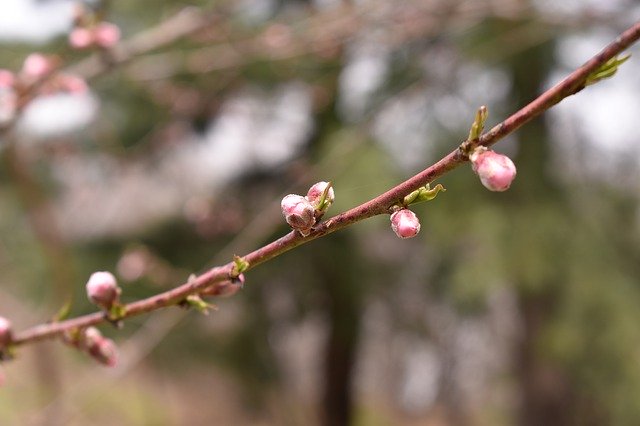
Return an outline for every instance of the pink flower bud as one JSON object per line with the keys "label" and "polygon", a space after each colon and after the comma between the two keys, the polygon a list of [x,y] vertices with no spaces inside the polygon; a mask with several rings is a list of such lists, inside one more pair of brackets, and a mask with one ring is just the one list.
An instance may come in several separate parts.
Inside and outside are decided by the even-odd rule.
{"label": "pink flower bud", "polygon": [[115,366],[117,361],[117,347],[113,341],[103,336],[97,328],[93,327],[90,327],[84,330],[81,346],[89,355],[101,363],[110,366]]}
{"label": "pink flower bud", "polygon": [[85,49],[91,46],[95,42],[94,33],[90,29],[82,27],[77,27],[72,30],[69,35],[69,44],[72,48],[77,49]]}
{"label": "pink flower bud", "polygon": [[106,310],[108,310],[118,301],[121,290],[117,284],[116,278],[109,272],[95,272],[90,277],[86,285],[87,296],[93,303]]}
{"label": "pink flower bud", "polygon": [[23,64],[22,70],[22,74],[26,77],[30,79],[39,79],[45,76],[50,73],[53,69],[53,63],[50,59],[43,55],[38,53],[31,53],[25,60]]}
{"label": "pink flower bud", "polygon": [[15,78],[14,74],[10,71],[4,69],[0,69],[0,89],[12,88],[14,86],[15,82]]}
{"label": "pink flower bud", "polygon": [[486,188],[492,191],[502,192],[509,188],[516,175],[516,167],[510,158],[506,156],[487,149],[481,146],[471,154],[470,158],[474,172],[479,176],[482,183]]}
{"label": "pink flower bud", "polygon": [[322,181],[313,185],[309,190],[306,197],[310,203],[314,206],[316,212],[323,213],[328,209],[335,199],[335,195],[333,187],[330,187],[324,200],[323,206],[319,205],[322,200],[322,196],[324,192],[329,184],[330,183]]}
{"label": "pink flower bud", "polygon": [[0,352],[4,349],[11,343],[13,338],[12,333],[12,329],[11,322],[5,318],[0,316]]}
{"label": "pink flower bud", "polygon": [[66,74],[61,74],[59,80],[60,88],[68,93],[76,95],[83,94],[88,92],[88,86],[84,79],[74,75]]}
{"label": "pink flower bud", "polygon": [[403,238],[411,238],[417,235],[420,229],[420,225],[419,220],[415,213],[408,209],[402,209],[393,213],[390,218],[391,222],[391,227],[398,237]]}
{"label": "pink flower bud", "polygon": [[94,30],[94,36],[96,44],[104,48],[110,48],[116,45],[120,39],[120,31],[119,27],[114,24],[106,22],[101,22]]}
{"label": "pink flower bud", "polygon": [[288,224],[295,230],[299,231],[304,236],[309,235],[311,229],[315,223],[314,208],[310,202],[304,197],[294,194],[289,194],[283,198],[281,204],[282,212]]}
{"label": "pink flower bud", "polygon": [[237,278],[223,281],[212,286],[199,293],[203,296],[209,296],[226,297],[234,295],[242,289],[244,285],[245,279],[244,274],[240,274]]}

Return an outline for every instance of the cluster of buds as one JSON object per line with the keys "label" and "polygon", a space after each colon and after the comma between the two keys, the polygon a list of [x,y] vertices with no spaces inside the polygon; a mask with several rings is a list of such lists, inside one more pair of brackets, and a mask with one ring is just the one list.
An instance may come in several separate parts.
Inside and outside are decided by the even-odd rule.
{"label": "cluster of buds", "polygon": [[75,24],[69,34],[68,40],[71,47],[75,49],[87,49],[93,47],[108,49],[113,47],[119,42],[121,34],[118,26],[108,22],[102,21],[98,15],[92,11],[85,8],[80,5],[76,11]]}
{"label": "cluster of buds", "polygon": [[121,290],[117,283],[115,276],[109,272],[102,271],[93,273],[86,284],[86,288],[87,296],[91,302],[95,304],[107,312],[111,311],[113,307],[119,305],[119,297],[121,293]]}
{"label": "cluster of buds", "polygon": [[0,69],[0,126],[8,123],[14,120],[17,112],[20,95],[27,92],[28,88],[37,83],[41,83],[37,90],[38,95],[49,95],[59,93],[66,93],[74,95],[88,93],[88,86],[83,79],[74,75],[55,72],[58,67],[58,60],[54,57],[49,57],[39,53],[32,53],[26,58],[20,71],[15,74],[7,69]]}
{"label": "cluster of buds", "polygon": [[119,27],[114,24],[106,22],[101,22],[93,27],[75,27],[69,34],[69,45],[75,49],[86,49],[95,46],[103,48],[110,48],[116,45],[120,39],[120,32]]}
{"label": "cluster of buds", "polygon": [[67,343],[83,351],[99,362],[107,366],[115,366],[117,361],[117,348],[115,344],[111,339],[104,337],[98,329],[94,327],[86,327],[88,328],[77,329],[67,332],[63,336],[63,340]]}
{"label": "cluster of buds", "polygon": [[[13,338],[11,322],[7,319],[0,316],[0,354],[2,354],[4,350],[8,348],[12,342]],[[1,355],[0,359],[2,359]]]}
{"label": "cluster of buds", "polygon": [[24,87],[35,83],[51,75],[52,77],[45,82],[47,83],[38,88],[38,94],[47,95],[58,93],[81,94],[88,92],[88,87],[85,81],[81,78],[74,75],[62,73],[57,73],[53,75],[56,69],[59,65],[59,58],[44,55],[39,53],[33,53],[28,55],[24,62],[21,70],[16,79],[16,88]]}
{"label": "cluster of buds", "polygon": [[306,236],[310,234],[312,228],[328,209],[335,199],[335,194],[330,182],[321,181],[311,186],[306,196],[302,196],[295,194],[290,194],[284,197],[281,203],[282,212],[287,223],[295,230],[299,232],[302,236]]}
{"label": "cluster of buds", "polygon": [[487,149],[486,147],[480,146],[473,151],[469,158],[472,164],[473,171],[478,175],[483,185],[489,190],[499,192],[506,191],[510,186],[516,175],[516,167],[510,158],[506,156]]}
{"label": "cluster of buds", "polygon": [[420,223],[418,218],[414,212],[406,208],[402,208],[391,214],[390,218],[392,230],[398,237],[403,239],[415,237],[420,230]]}

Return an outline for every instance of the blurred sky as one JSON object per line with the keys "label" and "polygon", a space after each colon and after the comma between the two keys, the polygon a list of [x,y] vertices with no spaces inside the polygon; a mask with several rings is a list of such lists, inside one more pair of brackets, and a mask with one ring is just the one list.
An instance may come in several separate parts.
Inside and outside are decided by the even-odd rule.
{"label": "blurred sky", "polygon": [[0,13],[0,41],[13,42],[23,42],[37,44],[44,44],[53,37],[58,36],[68,31],[71,25],[74,1],[46,1],[24,0],[2,0],[2,13]]}

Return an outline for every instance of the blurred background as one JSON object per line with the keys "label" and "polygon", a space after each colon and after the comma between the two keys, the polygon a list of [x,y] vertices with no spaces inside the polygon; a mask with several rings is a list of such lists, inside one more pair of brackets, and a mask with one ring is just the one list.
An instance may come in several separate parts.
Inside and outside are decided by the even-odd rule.
{"label": "blurred background", "polygon": [[[415,239],[399,241],[390,229],[388,217],[377,217],[292,251],[248,273],[245,289],[233,298],[216,300],[219,309],[207,316],[174,308],[127,320],[123,330],[100,327],[122,350],[118,366],[110,369],[55,341],[21,347],[16,360],[1,366],[6,379],[0,391],[0,425],[636,425],[640,418],[640,255],[639,176],[640,51],[633,46],[634,55],[614,78],[585,89],[494,147],[515,160],[519,174],[508,193],[488,193],[466,165],[439,180],[449,190],[433,202],[415,206],[423,228]],[[194,5],[211,22],[204,30],[143,54],[91,80],[89,94],[42,97],[29,106],[11,134],[0,135],[0,311],[19,331],[50,319],[73,294],[72,316],[93,312],[83,287],[93,270],[110,270],[118,276],[127,302],[170,289],[190,276],[252,250],[288,232],[278,204],[287,193],[304,193],[313,182],[331,179],[337,192],[332,214],[354,207],[423,169],[465,140],[477,106],[489,106],[488,127],[496,124],[599,51],[640,16],[638,1],[458,0],[231,0],[203,1],[113,0],[87,3],[121,28],[125,40]],[[3,0],[0,15],[0,68],[18,70],[29,52],[56,54],[64,64],[73,64],[88,56],[67,46],[75,2],[59,0]]]}

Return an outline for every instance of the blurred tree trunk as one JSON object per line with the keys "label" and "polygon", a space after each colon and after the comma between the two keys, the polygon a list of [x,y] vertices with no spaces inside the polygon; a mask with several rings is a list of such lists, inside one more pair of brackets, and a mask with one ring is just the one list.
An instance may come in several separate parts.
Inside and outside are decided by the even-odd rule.
{"label": "blurred tree trunk", "polygon": [[362,304],[359,281],[362,277],[358,272],[358,261],[354,255],[357,249],[347,234],[329,237],[326,246],[317,259],[318,265],[316,269],[323,279],[329,325],[329,333],[325,349],[324,382],[322,409],[322,424],[328,426],[345,426],[352,423],[353,415],[353,399],[352,384],[361,324]]}
{"label": "blurred tree trunk", "polygon": [[[550,326],[553,315],[553,306],[562,282],[563,270],[555,270],[550,282],[540,282],[540,277],[528,276],[526,272],[517,272],[516,282],[520,312],[523,324],[522,335],[517,344],[514,355],[514,364],[521,393],[521,403],[518,415],[518,423],[523,426],[554,425],[569,425],[572,400],[570,386],[561,372],[540,349],[539,342],[545,328]],[[511,216],[516,223],[516,229],[525,229],[530,215],[552,199],[559,204],[567,202],[548,172],[550,152],[549,137],[543,116],[522,128],[518,134],[519,143],[518,158],[518,179],[516,204],[512,206]],[[535,98],[540,92],[553,64],[553,43],[546,43],[521,52],[512,59],[511,70],[513,81],[513,96],[514,106],[523,106]],[[518,252],[544,259],[545,242],[537,237],[534,244]],[[523,244],[531,243],[531,239],[527,239]],[[519,239],[515,236],[515,245]]]}
{"label": "blurred tree trunk", "polygon": [[519,414],[519,424],[523,426],[556,425],[571,425],[569,416],[571,403],[570,389],[560,370],[556,369],[542,358],[536,346],[544,327],[549,320],[549,307],[552,297],[551,293],[547,295],[521,296],[519,302],[520,311],[523,319],[523,335],[515,354],[516,360],[515,365],[517,369],[516,378],[520,381],[522,403]]}

